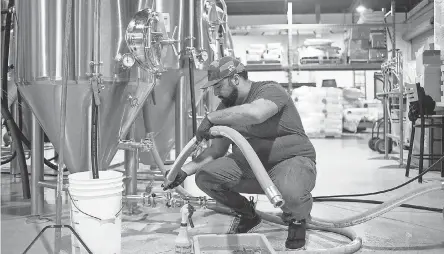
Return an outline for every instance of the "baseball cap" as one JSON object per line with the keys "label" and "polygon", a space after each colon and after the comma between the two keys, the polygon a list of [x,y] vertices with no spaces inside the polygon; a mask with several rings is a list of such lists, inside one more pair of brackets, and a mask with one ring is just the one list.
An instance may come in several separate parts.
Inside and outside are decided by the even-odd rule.
{"label": "baseball cap", "polygon": [[210,87],[216,84],[223,79],[230,76],[241,72],[245,70],[245,66],[238,60],[230,56],[226,56],[212,62],[208,68],[208,82],[200,88],[203,89]]}

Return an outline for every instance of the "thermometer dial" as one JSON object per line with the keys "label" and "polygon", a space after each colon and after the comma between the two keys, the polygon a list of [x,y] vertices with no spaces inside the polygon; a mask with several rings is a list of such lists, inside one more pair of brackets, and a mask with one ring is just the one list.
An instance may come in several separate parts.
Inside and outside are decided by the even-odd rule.
{"label": "thermometer dial", "polygon": [[202,50],[201,53],[201,57],[203,61],[207,61],[208,59],[208,52],[204,50]]}
{"label": "thermometer dial", "polygon": [[133,55],[129,53],[127,53],[123,55],[122,59],[122,63],[125,67],[129,68],[132,67],[135,63],[135,59]]}

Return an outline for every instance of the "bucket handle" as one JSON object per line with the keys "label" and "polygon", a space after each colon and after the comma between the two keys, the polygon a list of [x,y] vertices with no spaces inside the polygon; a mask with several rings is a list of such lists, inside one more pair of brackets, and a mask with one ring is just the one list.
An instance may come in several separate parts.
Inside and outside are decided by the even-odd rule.
{"label": "bucket handle", "polygon": [[71,195],[70,191],[68,189],[67,192],[72,203],[79,212],[83,213],[83,214],[92,218],[99,221],[102,226],[102,224],[113,223],[114,225],[116,219],[122,211],[124,206],[122,203],[122,205],[118,212],[115,214],[114,218],[106,219],[102,219],[95,216],[94,216],[82,211],[76,204],[74,199]]}

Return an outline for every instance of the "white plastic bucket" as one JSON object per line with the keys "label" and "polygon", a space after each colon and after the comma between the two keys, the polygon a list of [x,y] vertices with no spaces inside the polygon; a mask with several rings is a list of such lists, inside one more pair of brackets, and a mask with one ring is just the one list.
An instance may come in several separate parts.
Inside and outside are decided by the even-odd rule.
{"label": "white plastic bucket", "polygon": [[[71,225],[91,251],[96,254],[121,254],[121,225],[122,191],[124,190],[123,179],[123,175],[121,172],[111,171],[99,171],[99,179],[92,179],[89,172],[81,172],[68,175],[69,183],[68,189],[69,193],[71,212]],[[72,233],[72,253],[87,253],[76,237]]]}

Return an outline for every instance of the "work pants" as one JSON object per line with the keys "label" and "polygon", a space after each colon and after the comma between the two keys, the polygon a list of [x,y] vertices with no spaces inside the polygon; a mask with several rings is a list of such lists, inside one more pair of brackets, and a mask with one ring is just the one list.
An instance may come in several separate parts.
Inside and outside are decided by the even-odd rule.
{"label": "work pants", "polygon": [[[238,153],[219,158],[207,164],[196,172],[195,180],[198,187],[213,199],[240,214],[250,215],[252,209],[248,207],[248,200],[238,193],[255,194],[264,194],[264,192],[256,179],[254,174],[245,157]],[[309,219],[313,203],[311,192],[315,186],[316,178],[316,165],[311,159],[301,156],[295,156],[277,163],[271,168],[266,168],[268,174],[275,185],[282,195],[285,205],[281,208],[283,212],[282,220],[287,223],[291,220],[296,220]]]}

